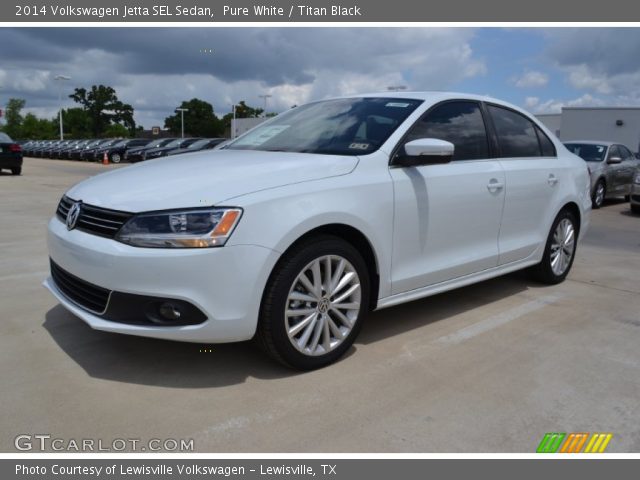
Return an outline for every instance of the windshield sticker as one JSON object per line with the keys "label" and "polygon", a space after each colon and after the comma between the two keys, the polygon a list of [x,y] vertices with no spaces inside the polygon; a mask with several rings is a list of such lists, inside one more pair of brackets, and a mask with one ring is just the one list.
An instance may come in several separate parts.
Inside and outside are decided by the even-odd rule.
{"label": "windshield sticker", "polygon": [[410,103],[390,102],[385,105],[385,107],[386,107],[405,108],[411,105]]}
{"label": "windshield sticker", "polygon": [[237,145],[256,146],[261,145],[290,127],[289,125],[275,125],[257,129],[255,132],[251,132],[245,137],[237,141]]}
{"label": "windshield sticker", "polygon": [[349,149],[367,150],[369,148],[370,144],[368,143],[354,143],[356,142],[349,144]]}

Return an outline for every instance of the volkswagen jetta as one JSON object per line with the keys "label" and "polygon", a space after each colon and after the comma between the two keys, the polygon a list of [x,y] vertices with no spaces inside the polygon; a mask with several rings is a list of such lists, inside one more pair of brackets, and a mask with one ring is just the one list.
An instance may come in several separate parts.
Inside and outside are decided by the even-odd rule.
{"label": "volkswagen jetta", "polygon": [[336,360],[352,345],[367,313],[526,268],[548,285],[563,281],[571,269],[578,241],[587,229],[591,207],[589,175],[584,161],[567,150],[539,121],[519,108],[491,98],[447,93],[383,93],[313,102],[278,115],[218,150],[192,154],[178,162],[168,157],[90,177],[65,193],[49,226],[50,277],[44,284],[65,307],[96,329],[158,338],[205,343],[242,341],[255,337],[268,353],[281,362],[300,369],[318,368]]}

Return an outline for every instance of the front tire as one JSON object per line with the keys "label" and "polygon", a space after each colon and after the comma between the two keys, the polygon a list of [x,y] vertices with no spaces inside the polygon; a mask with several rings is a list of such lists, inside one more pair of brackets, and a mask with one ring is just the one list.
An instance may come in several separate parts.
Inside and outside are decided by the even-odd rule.
{"label": "front tire", "polygon": [[567,210],[564,210],[559,213],[554,222],[549,233],[545,248],[544,254],[541,262],[532,269],[534,277],[542,283],[551,284],[558,284],[565,280],[572,266],[574,260],[577,245],[578,229],[578,223],[574,214]]}
{"label": "front tire", "polygon": [[631,211],[636,214],[640,214],[640,205],[635,204],[631,204],[630,207]]}
{"label": "front tire", "polygon": [[110,159],[111,163],[118,164],[120,163],[122,159],[120,154],[118,153],[113,153],[112,155],[111,153]]}
{"label": "front tire", "polygon": [[17,175],[15,176],[21,175],[22,168],[20,167],[13,167],[15,168],[11,168],[12,175]]}
{"label": "front tire", "polygon": [[592,209],[598,209],[602,207],[606,194],[606,185],[603,180],[599,180],[596,185],[592,198]]}
{"label": "front tire", "polygon": [[290,367],[301,370],[310,370],[320,368],[336,361],[351,347],[361,327],[363,318],[368,310],[370,281],[366,265],[360,254],[352,245],[337,237],[329,235],[322,235],[302,242],[285,255],[275,268],[265,290],[256,337],[262,348],[276,360]]}

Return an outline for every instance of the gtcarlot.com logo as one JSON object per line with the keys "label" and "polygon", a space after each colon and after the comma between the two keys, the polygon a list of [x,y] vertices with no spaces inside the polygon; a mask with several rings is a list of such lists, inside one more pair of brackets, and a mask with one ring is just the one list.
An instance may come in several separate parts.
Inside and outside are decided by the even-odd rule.
{"label": "gtcarlot.com logo", "polygon": [[540,453],[604,453],[609,443],[613,436],[611,433],[592,433],[546,433],[535,452]]}
{"label": "gtcarlot.com logo", "polygon": [[194,448],[194,439],[176,439],[170,438],[162,439],[154,438],[144,441],[138,438],[116,438],[109,441],[88,438],[76,439],[70,439],[56,438],[49,434],[22,434],[15,437],[14,442],[15,448],[20,451],[36,451],[45,452],[49,451],[60,452],[120,452],[124,451],[135,452],[192,452]]}

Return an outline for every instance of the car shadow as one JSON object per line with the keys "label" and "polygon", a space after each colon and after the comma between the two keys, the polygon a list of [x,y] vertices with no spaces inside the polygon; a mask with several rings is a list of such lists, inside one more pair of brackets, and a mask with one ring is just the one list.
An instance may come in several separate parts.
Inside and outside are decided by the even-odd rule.
{"label": "car shadow", "polygon": [[[215,388],[243,383],[250,377],[265,379],[284,378],[304,374],[280,365],[270,359],[252,342],[211,345],[206,345],[169,341],[124,335],[94,330],[58,304],[47,312],[43,326],[62,350],[91,377],[120,382],[174,388]],[[372,313],[367,318],[354,346],[346,354],[344,358],[355,354],[359,345],[367,345],[442,320],[533,288],[545,288],[528,279],[524,273],[516,273],[467,287]]]}
{"label": "car shadow", "polygon": [[531,289],[545,288],[545,286],[531,280],[527,272],[521,271],[458,289],[373,312],[368,317],[355,344],[369,344],[428,325],[489,304]]}
{"label": "car shadow", "polygon": [[94,330],[58,304],[46,313],[44,327],[59,347],[91,377],[121,382],[175,388],[205,388],[220,387],[242,383],[249,377],[272,379],[293,376],[300,373],[273,362],[251,342],[212,345],[178,342],[118,334]]}

